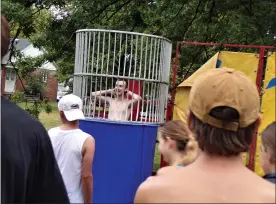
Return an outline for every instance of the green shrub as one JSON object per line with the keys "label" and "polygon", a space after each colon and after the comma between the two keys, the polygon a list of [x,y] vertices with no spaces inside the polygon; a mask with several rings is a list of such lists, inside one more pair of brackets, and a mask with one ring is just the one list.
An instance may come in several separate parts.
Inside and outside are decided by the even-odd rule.
{"label": "green shrub", "polygon": [[24,93],[17,90],[11,95],[10,100],[14,103],[18,103],[23,101],[24,97]]}

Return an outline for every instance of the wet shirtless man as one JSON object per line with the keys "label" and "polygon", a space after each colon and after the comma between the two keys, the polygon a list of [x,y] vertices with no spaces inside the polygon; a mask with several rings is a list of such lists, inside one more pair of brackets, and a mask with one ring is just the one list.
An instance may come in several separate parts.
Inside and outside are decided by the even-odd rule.
{"label": "wet shirtless man", "polygon": [[[114,89],[105,90],[94,92],[90,94],[103,102],[107,102],[109,105],[109,110],[108,119],[118,121],[128,121],[131,113],[131,107],[135,107],[142,98],[138,95],[132,92],[127,90],[127,82],[124,80],[117,80],[116,84]],[[128,95],[132,97],[132,99],[128,99]],[[107,95],[111,95],[112,96],[107,96]]]}

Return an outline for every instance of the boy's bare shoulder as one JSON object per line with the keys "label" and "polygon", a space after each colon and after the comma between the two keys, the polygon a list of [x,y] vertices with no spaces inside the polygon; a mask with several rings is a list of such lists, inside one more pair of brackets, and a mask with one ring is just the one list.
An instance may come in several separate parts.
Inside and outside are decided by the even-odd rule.
{"label": "boy's bare shoulder", "polygon": [[[244,186],[247,188],[247,192],[249,193],[250,198],[253,198],[260,203],[275,203],[275,184],[272,183],[255,174],[255,173],[250,171],[250,173],[248,177],[246,176],[244,176],[247,186]],[[250,185],[253,184],[255,185]]]}
{"label": "boy's bare shoulder", "polygon": [[140,185],[136,193],[134,202],[137,203],[151,203],[152,201],[152,197],[156,197],[158,190],[159,187],[160,189],[160,185],[158,188],[158,178],[157,180],[154,176],[150,177]]}
{"label": "boy's bare shoulder", "polygon": [[158,170],[157,172],[157,176],[162,176],[171,175],[171,174],[176,172],[181,169],[182,168],[180,168],[176,166],[166,166],[168,167],[164,167]]}
{"label": "boy's bare shoulder", "polygon": [[156,174],[156,176],[151,176],[146,179],[141,186],[144,187],[148,187],[148,186],[152,187],[161,183],[163,180],[164,179],[168,177],[174,172],[176,171],[176,168],[175,168],[171,166],[167,166],[169,167],[164,167],[158,170]]}
{"label": "boy's bare shoulder", "polygon": [[275,203],[276,198],[275,193],[276,195],[275,189],[275,187],[276,189],[275,184],[272,183],[265,180],[264,179],[265,183],[261,186],[263,186],[262,191],[263,196],[264,198],[264,202],[269,203]]}
{"label": "boy's bare shoulder", "polygon": [[135,203],[143,203],[158,202],[158,198],[160,194],[162,194],[163,191],[165,194],[167,187],[168,179],[172,173],[176,170],[174,167],[164,167],[157,171],[157,173],[156,176],[152,176],[145,180],[139,187],[136,193],[135,199]]}
{"label": "boy's bare shoulder", "polygon": [[136,194],[135,201],[135,203],[143,203],[158,202],[163,203],[161,202],[167,201],[164,197],[163,195],[166,195],[168,191],[174,184],[176,180],[179,176],[177,175],[180,171],[181,168],[174,166],[167,166],[169,167],[164,167],[158,170],[156,176],[152,176],[150,177],[144,182],[140,185]]}

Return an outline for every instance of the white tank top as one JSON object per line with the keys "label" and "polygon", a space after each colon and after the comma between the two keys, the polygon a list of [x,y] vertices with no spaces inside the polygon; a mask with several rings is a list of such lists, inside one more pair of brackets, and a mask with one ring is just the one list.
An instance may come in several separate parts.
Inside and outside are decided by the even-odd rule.
{"label": "white tank top", "polygon": [[62,130],[58,127],[48,130],[52,144],[55,156],[61,173],[65,184],[69,199],[70,199],[70,203],[82,203],[84,202],[83,198],[81,182],[82,162],[82,148],[85,141],[90,135],[86,133],[79,129],[71,130]]}

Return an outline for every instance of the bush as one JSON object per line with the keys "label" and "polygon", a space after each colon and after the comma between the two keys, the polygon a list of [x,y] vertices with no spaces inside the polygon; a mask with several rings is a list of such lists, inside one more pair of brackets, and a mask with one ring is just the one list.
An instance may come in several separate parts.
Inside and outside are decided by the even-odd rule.
{"label": "bush", "polygon": [[24,93],[17,90],[11,95],[10,100],[14,103],[18,103],[23,101],[24,97]]}

